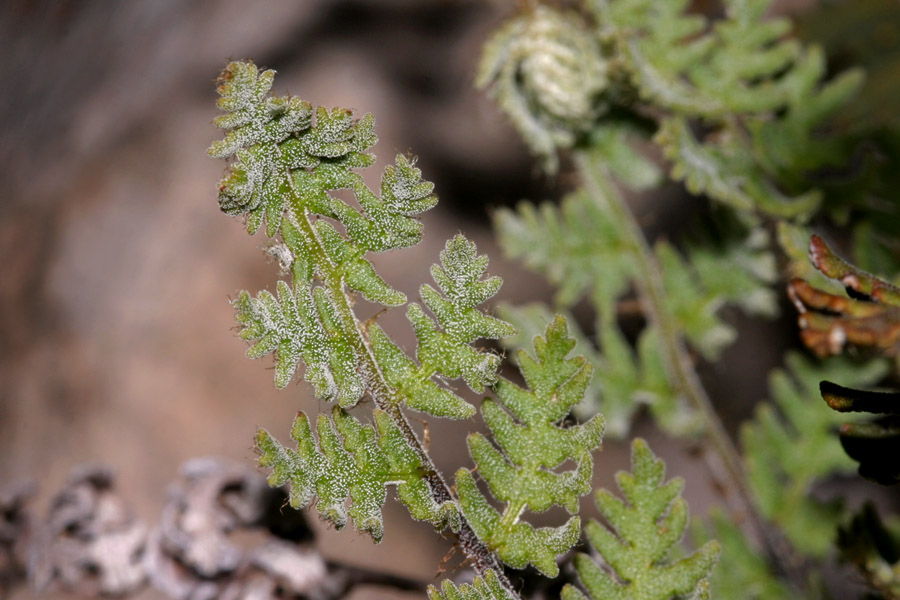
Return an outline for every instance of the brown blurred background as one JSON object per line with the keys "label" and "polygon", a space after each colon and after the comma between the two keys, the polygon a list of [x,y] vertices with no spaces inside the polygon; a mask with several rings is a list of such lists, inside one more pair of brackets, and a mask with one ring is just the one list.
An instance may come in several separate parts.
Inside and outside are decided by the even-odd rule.
{"label": "brown blurred background", "polygon": [[[259,65],[277,69],[276,90],[329,106],[346,106],[376,115],[380,167],[398,152],[414,151],[426,177],[436,182],[441,204],[425,218],[426,238],[419,249],[378,257],[380,271],[394,286],[413,295],[447,237],[461,229],[494,257],[492,271],[506,277],[501,299],[518,301],[550,297],[542,282],[501,258],[490,237],[488,207],[558,197],[566,185],[546,181],[492,105],[470,87],[480,45],[513,3],[470,0],[343,0],[178,2],[174,0],[122,2],[10,1],[0,8],[0,336],[0,485],[28,477],[40,482],[39,512],[76,463],[103,462],[115,468],[123,493],[145,520],[154,522],[179,464],[192,456],[218,455],[253,463],[252,436],[258,426],[285,436],[296,410],[320,410],[305,383],[274,391],[270,360],[245,360],[228,299],[239,289],[273,288],[278,269],[262,253],[263,237],[248,237],[240,223],[219,213],[214,191],[224,166],[204,153],[215,137],[214,78],[229,58],[251,58]],[[336,534],[315,521],[326,556],[428,579],[450,546],[425,525],[411,524],[403,509],[389,501],[385,541],[379,547],[350,530]],[[716,365],[709,374],[713,391],[740,390],[730,424],[747,415],[754,400],[764,396],[764,373],[781,355],[772,350],[755,353],[772,360],[737,372]],[[712,498],[703,466],[673,442],[661,438],[656,449],[669,457],[670,472],[687,477],[691,506],[699,512]],[[468,461],[463,442],[465,427],[433,425],[430,439],[437,461],[451,470]],[[597,482],[608,485],[627,459],[625,446],[608,443],[597,462]],[[411,337],[401,318],[392,315],[385,320],[400,339]],[[771,347],[772,340],[759,332],[747,347]],[[353,597],[377,597],[370,589]],[[780,10],[804,8],[796,2]]]}

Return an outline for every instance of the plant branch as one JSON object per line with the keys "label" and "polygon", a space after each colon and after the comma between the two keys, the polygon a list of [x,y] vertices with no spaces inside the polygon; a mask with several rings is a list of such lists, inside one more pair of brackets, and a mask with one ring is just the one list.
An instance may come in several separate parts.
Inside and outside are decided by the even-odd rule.
{"label": "plant branch", "polygon": [[726,472],[732,499],[745,509],[751,527],[775,566],[783,569],[798,589],[802,589],[804,579],[798,571],[798,562],[787,543],[767,526],[748,485],[740,454],[727,433],[697,375],[677,324],[667,307],[662,275],[658,263],[639,226],[628,208],[624,199],[609,177],[604,163],[585,152],[576,155],[576,163],[585,187],[591,199],[614,217],[637,264],[635,279],[640,300],[647,318],[659,330],[662,354],[669,376],[701,416],[705,432]]}
{"label": "plant branch", "polygon": [[[429,484],[432,496],[438,504],[454,499],[452,492],[400,408],[400,401],[395,397],[396,392],[390,388],[375,358],[374,353],[353,312],[351,300],[344,288],[344,281],[338,269],[333,266],[327,255],[320,239],[302,207],[302,198],[292,193],[292,203],[296,209],[290,212],[296,217],[296,226],[308,240],[317,265],[325,272],[324,283],[334,300],[345,331],[354,332],[351,342],[361,361],[363,379],[369,383],[368,389],[377,407],[387,413],[403,434],[405,441],[416,452],[426,470],[425,477]],[[488,570],[494,570],[505,588],[513,590],[496,555],[482,543],[465,519],[464,515],[460,514],[461,524],[457,536],[460,548],[480,576],[484,576]]]}

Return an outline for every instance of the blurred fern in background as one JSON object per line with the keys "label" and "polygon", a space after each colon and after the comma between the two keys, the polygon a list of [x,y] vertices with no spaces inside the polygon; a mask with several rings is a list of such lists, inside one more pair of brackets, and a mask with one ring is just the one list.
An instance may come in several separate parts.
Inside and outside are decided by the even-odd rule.
{"label": "blurred fern in background", "polygon": [[[889,370],[879,358],[817,363],[793,354],[786,357],[787,370],[771,374],[772,405],[764,404],[742,428],[740,449],[731,441],[714,404],[697,374],[704,361],[717,361],[725,348],[741,340],[722,310],[731,305],[756,318],[775,318],[788,275],[816,278],[805,251],[812,231],[849,231],[860,263],[897,275],[900,259],[896,243],[898,148],[900,116],[894,94],[880,95],[857,63],[873,64],[881,86],[893,63],[845,31],[869,29],[882,43],[897,33],[898,7],[876,2],[830,5],[804,22],[802,35],[826,42],[826,48],[791,37],[792,24],[784,18],[767,18],[768,0],[723,1],[721,17],[711,18],[692,10],[688,1],[594,0],[566,9],[546,3],[525,6],[485,45],[478,80],[552,173],[564,158],[581,182],[559,205],[526,203],[496,212],[495,227],[505,252],[547,278],[557,289],[553,310],[571,310],[585,298],[594,310],[593,336],[574,334],[598,368],[582,417],[600,410],[607,418],[609,435],[626,436],[633,417],[643,405],[664,431],[696,441],[709,450],[715,473],[724,466],[730,517],[719,515],[711,527],[723,541],[722,563],[711,583],[730,598],[817,597],[822,593],[815,567],[834,554],[834,539],[847,511],[839,500],[820,501],[812,493],[817,484],[852,467],[832,432],[842,422],[817,401],[819,381],[834,378],[855,386],[874,386]],[[627,201],[636,191],[649,203],[656,202],[666,174],[711,202],[703,227],[686,221],[667,228],[671,239],[646,237]],[[520,332],[503,342],[513,348],[525,343],[552,310],[538,305],[504,307],[501,312]],[[594,100],[564,137],[558,133],[541,81],[554,81],[554,99],[581,107],[586,93]],[[594,86],[571,85],[574,63],[604,75]],[[626,333],[622,322],[636,299],[646,323],[637,333]],[[874,324],[884,339],[892,339],[893,321]],[[857,107],[869,103],[870,113],[863,118]],[[732,528],[739,522],[748,543]],[[557,140],[548,157],[546,139]],[[841,68],[829,70],[827,55]],[[572,31],[554,25],[565,20]]]}

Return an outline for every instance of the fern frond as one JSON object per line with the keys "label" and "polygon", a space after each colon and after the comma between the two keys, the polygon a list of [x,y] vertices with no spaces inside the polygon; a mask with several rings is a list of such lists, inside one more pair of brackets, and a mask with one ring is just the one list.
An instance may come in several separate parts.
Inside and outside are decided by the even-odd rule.
{"label": "fern frond", "polygon": [[814,189],[795,196],[788,196],[780,190],[770,174],[763,170],[750,148],[743,147],[741,139],[728,132],[703,142],[697,140],[684,119],[674,117],[663,121],[654,139],[661,147],[664,154],[672,163],[670,174],[676,180],[683,181],[690,192],[696,195],[704,194],[737,210],[751,213],[758,209],[762,212],[778,218],[805,220],[817,210],[821,201],[821,193]]}
{"label": "fern frond", "polygon": [[594,154],[600,157],[612,175],[626,187],[636,191],[648,190],[659,186],[664,181],[664,173],[656,162],[645,156],[634,147],[637,143],[644,141],[652,130],[645,122],[641,125],[626,121],[605,120],[594,127],[587,142]]}
{"label": "fern frond", "polygon": [[516,600],[513,595],[501,585],[495,572],[491,570],[483,577],[476,577],[471,584],[464,584],[457,586],[448,580],[443,580],[440,591],[434,586],[429,586],[427,591],[429,600]]}
{"label": "fern frond", "polygon": [[[292,97],[280,98],[266,97],[274,77],[274,71],[260,71],[250,62],[232,62],[221,75],[219,107],[228,112],[216,120],[216,125],[229,131],[224,139],[211,145],[209,155],[219,158],[235,157],[225,177],[219,182],[219,201],[224,212],[234,215],[247,214],[248,230],[253,233],[267,220],[267,234],[272,237],[279,231],[285,209],[295,215],[306,211],[338,220],[345,226],[349,240],[332,248],[332,258],[338,258],[348,245],[354,255],[367,251],[377,252],[414,245],[421,240],[421,224],[412,217],[433,207],[438,200],[432,194],[433,184],[421,180],[421,173],[407,157],[398,156],[396,166],[387,168],[382,179],[382,195],[380,199],[352,169],[370,166],[375,157],[365,152],[377,141],[373,131],[374,119],[370,114],[356,120],[349,110],[317,108],[314,114],[311,105]],[[328,193],[343,188],[351,190],[362,208],[361,212]]]}
{"label": "fern frond", "polygon": [[508,323],[479,311],[477,307],[497,293],[502,283],[498,276],[481,279],[488,265],[488,256],[477,254],[476,245],[458,234],[449,241],[440,256],[441,264],[432,266],[431,273],[441,292],[428,285],[423,285],[420,290],[420,297],[436,319],[429,318],[418,304],[410,304],[407,315],[414,328],[419,343],[417,355],[420,361],[433,365],[435,370],[450,378],[462,377],[473,391],[479,392],[496,381],[496,370],[499,365],[499,357],[493,353],[476,351],[469,344],[478,339],[498,339],[514,334],[515,330]]}
{"label": "fern frond", "polygon": [[778,279],[774,258],[768,250],[768,236],[764,230],[756,229],[743,241],[734,241],[723,247],[705,247],[698,244],[688,247],[686,260],[670,245],[664,242],[656,243],[655,252],[662,271],[668,304],[687,341],[708,359],[713,360],[736,339],[736,331],[718,317],[717,312],[726,304],[738,306],[750,314],[771,317],[778,313],[774,293],[768,286]]}
{"label": "fern frond", "polygon": [[[545,276],[559,288],[555,302],[567,308],[587,294],[597,311],[598,346],[604,358],[595,362],[604,376],[597,378],[610,384],[609,393],[603,393],[604,402],[628,402],[631,406],[618,411],[619,416],[633,412],[635,402],[647,402],[657,413],[663,426],[674,433],[696,431],[697,421],[668,380],[658,342],[660,334],[652,322],[640,337],[636,352],[629,349],[616,323],[618,300],[641,279],[638,267],[640,249],[626,236],[629,228],[615,212],[593,200],[584,189],[567,196],[558,209],[546,202],[538,207],[522,202],[515,212],[503,209],[495,213],[495,224],[503,251]],[[753,229],[742,239],[729,239],[717,245],[694,244],[688,247],[686,260],[668,244],[658,243],[654,256],[660,266],[668,310],[681,335],[711,360],[736,337],[733,328],[720,320],[716,313],[728,303],[755,314],[773,315],[777,305],[769,285],[778,277],[765,230]],[[628,431],[618,426],[611,430],[620,435]]]}
{"label": "fern frond", "polygon": [[494,223],[500,245],[509,257],[522,260],[529,268],[546,277],[557,288],[556,303],[561,306],[570,306],[586,295],[597,299],[598,307],[607,308],[626,291],[636,268],[629,254],[629,245],[613,215],[592,201],[586,191],[577,191],[565,197],[560,207],[545,202],[537,206],[526,202],[519,203],[515,210],[501,209],[494,214]]}
{"label": "fern frond", "polygon": [[[569,549],[578,540],[580,524],[578,517],[573,517],[560,527],[536,528],[521,519],[523,511],[544,512],[554,505],[562,506],[571,514],[578,513],[578,498],[589,492],[593,463],[590,452],[599,447],[603,431],[603,418],[598,415],[581,425],[564,425],[563,421],[574,405],[582,399],[592,374],[591,366],[581,357],[567,358],[576,342],[569,337],[565,319],[559,316],[548,325],[544,337],[534,338],[535,357],[521,350],[517,355],[517,361],[528,388],[523,388],[503,378],[496,385],[497,401],[485,400],[481,411],[499,449],[480,433],[469,434],[468,445],[479,474],[489,486],[493,496],[505,504],[502,514],[492,507],[478,489],[473,475],[466,469],[457,471],[457,489],[463,513],[481,539],[510,566],[522,569],[530,563],[547,576],[554,577],[558,572],[556,557]],[[573,470],[561,472],[553,471],[569,458],[577,463]]]}
{"label": "fern frond", "polygon": [[[495,214],[495,224],[502,247],[510,257],[521,259],[532,269],[545,276],[559,288],[555,301],[562,306],[571,306],[586,294],[591,298],[601,316],[615,316],[615,304],[637,277],[635,255],[637,251],[624,234],[626,227],[614,212],[592,200],[584,190],[566,196],[559,209],[548,203],[535,207],[522,202],[515,211],[504,209]],[[769,286],[777,277],[773,256],[768,252],[768,235],[762,229],[751,229],[743,239],[729,239],[724,243],[709,248],[697,243],[689,246],[687,261],[677,255],[669,244],[657,244],[656,256],[668,281],[664,282],[681,326],[691,340],[712,359],[722,350],[722,343],[703,343],[704,337],[713,339],[734,334],[730,331],[723,333],[724,324],[715,319],[715,311],[725,304],[732,303],[754,314],[773,315],[776,302]]]}
{"label": "fern frond", "polygon": [[[721,550],[717,542],[708,542],[689,557],[673,560],[668,559],[670,552],[681,539],[687,526],[688,516],[686,503],[680,496],[684,481],[677,478],[663,484],[665,466],[651,451],[644,440],[636,439],[632,446],[632,473],[617,473],[617,482],[625,497],[624,502],[606,490],[597,491],[596,498],[598,507],[612,529],[592,520],[584,528],[589,542],[604,561],[604,566],[600,566],[586,554],[576,554],[575,565],[580,580],[593,599],[638,600],[664,600],[693,593],[695,597],[708,597],[708,586],[706,582]],[[584,600],[585,596],[571,585],[563,593],[564,600]]]}
{"label": "fern frond", "polygon": [[274,352],[276,359],[275,386],[282,389],[290,383],[301,359],[306,366],[305,379],[313,384],[317,397],[327,400],[337,399],[342,407],[356,404],[366,388],[354,366],[359,362],[355,350],[338,325],[338,320],[333,302],[322,287],[310,288],[301,284],[292,289],[285,281],[279,281],[277,285],[277,298],[267,291],[261,291],[255,299],[243,290],[233,304],[237,312],[235,319],[244,327],[239,333],[242,339],[256,343],[247,350],[247,357],[260,358]]}
{"label": "fern frond", "polygon": [[804,61],[808,52],[794,40],[784,38],[792,27],[787,19],[762,19],[771,0],[734,0],[725,2],[726,18],[712,24],[700,15],[686,13],[690,3],[684,1],[657,3],[647,0],[597,0],[594,4],[599,15],[602,34],[612,37],[642,97],[673,112],[713,120],[736,114],[760,114],[776,110],[795,96],[800,84],[799,79],[816,84],[821,78],[823,69],[809,73]]}
{"label": "fern frond", "polygon": [[[412,408],[457,419],[473,415],[475,408],[434,382],[432,377],[463,378],[470,387],[479,392],[494,383],[499,356],[470,347],[477,338],[498,338],[514,333],[509,325],[478,310],[477,306],[492,297],[501,285],[497,276],[481,280],[488,258],[477,256],[474,244],[457,235],[441,254],[442,263],[431,270],[440,292],[425,284],[420,291],[423,303],[435,316],[436,322],[417,304],[411,304],[407,311],[419,341],[416,368],[376,325],[368,332],[372,347],[361,337],[348,291],[361,293],[367,300],[392,307],[406,303],[405,295],[391,288],[376,272],[364,254],[415,245],[421,238],[421,224],[414,216],[436,205],[432,183],[423,180],[413,161],[401,155],[383,171],[380,197],[367,187],[356,169],[370,165],[375,157],[365,152],[375,141],[371,115],[355,120],[347,110],[315,108],[294,98],[268,98],[275,72],[261,72],[250,62],[235,62],[228,65],[221,77],[219,106],[227,113],[216,120],[216,125],[228,130],[225,139],[210,146],[212,156],[234,158],[220,185],[220,204],[227,214],[247,214],[249,230],[254,233],[265,219],[269,236],[279,234],[292,260],[293,286],[279,282],[277,297],[265,291],[254,297],[243,291],[234,303],[243,339],[256,342],[247,353],[253,358],[275,353],[277,387],[286,387],[301,361],[306,364],[306,376],[321,399],[337,399],[344,408],[354,405],[365,392],[364,373],[380,370],[376,361],[385,360],[398,368],[384,370],[387,379],[382,401],[388,404],[407,401]],[[358,202],[361,211],[331,193],[349,188]],[[333,224],[340,223],[346,235]]]}
{"label": "fern frond", "polygon": [[776,370],[770,378],[770,394],[775,406],[766,404],[759,407],[753,421],[744,425],[741,434],[749,481],[763,515],[783,529],[792,544],[807,555],[822,556],[831,546],[835,530],[841,517],[840,506],[834,502],[822,502],[809,495],[814,483],[832,474],[853,471],[853,463],[843,452],[833,432],[847,416],[822,409],[818,394],[819,382],[824,379],[836,379],[854,385],[871,384],[883,376],[887,369],[887,362],[876,360],[861,366],[840,358],[832,358],[819,365],[796,354],[789,354],[786,359],[788,371]]}
{"label": "fern frond", "polygon": [[[659,130],[655,138],[673,164],[671,174],[696,194],[703,193],[738,210],[806,221],[821,202],[821,193],[806,181],[806,174],[824,166],[841,164],[843,152],[838,142],[820,140],[815,130],[850,99],[863,82],[859,70],[846,71],[826,83],[824,55],[817,47],[804,47],[786,36],[792,25],[785,19],[764,19],[770,0],[725,1],[726,17],[712,22],[688,10],[688,2],[653,2],[649,0],[597,0],[592,4],[597,16],[600,37],[613,43],[612,61],[617,60],[643,101],[662,111]],[[712,131],[701,141],[693,135],[688,119],[702,119]]]}
{"label": "fern frond", "polygon": [[[419,339],[418,366],[374,323],[367,328],[367,342],[393,396],[376,414],[378,433],[336,408],[331,420],[321,415],[317,421],[318,443],[314,439],[306,415],[299,415],[291,434],[298,443],[297,452],[284,449],[267,431],[259,432],[260,465],[274,468],[272,484],[292,482],[291,503],[302,508],[319,496],[318,507],[323,516],[341,528],[347,520],[346,501],[351,500],[350,515],[361,530],[369,531],[377,541],[381,536],[380,508],[385,500],[385,485],[396,484],[399,496],[415,518],[430,521],[442,529],[448,521],[453,503],[435,504],[423,474],[428,470],[384,410],[401,405],[442,417],[465,418],[474,414],[474,407],[433,380],[435,376],[462,378],[477,391],[495,383],[499,356],[473,348],[469,343],[480,337],[497,337],[515,332],[508,323],[479,311],[478,305],[495,294],[502,283],[498,277],[482,278],[487,267],[487,256],[478,255],[474,244],[457,234],[441,253],[441,264],[432,266],[432,274],[440,292],[425,284],[421,290],[423,302],[436,317],[429,317],[418,304],[411,304],[407,313]],[[275,351],[278,359],[276,383],[289,382],[300,358],[306,363],[306,378],[319,387],[332,386],[339,395],[342,408],[352,406],[367,388],[358,371],[344,368],[359,363],[356,352],[325,287],[307,288],[300,278],[293,293],[285,282],[279,282],[279,299],[264,291],[256,299],[243,292],[235,302],[244,339],[259,340],[247,353],[253,358]],[[319,398],[330,398],[317,388]],[[340,386],[353,386],[346,393]]]}
{"label": "fern frond", "polygon": [[715,48],[715,39],[709,35],[699,36],[708,26],[700,15],[684,15],[689,3],[682,0],[660,3],[644,0],[616,1],[598,0],[593,2],[602,35],[614,41],[617,55],[625,59],[624,66],[642,97],[647,100],[673,110],[711,116],[723,114],[727,109],[722,99],[706,94],[695,94],[696,90],[683,77],[683,72],[709,55]]}
{"label": "fern frond", "polygon": [[[484,277],[488,258],[478,255],[474,244],[459,235],[450,240],[431,272],[438,287],[421,286],[422,306],[413,303],[406,310],[418,338],[417,362],[405,354],[373,320],[356,316],[355,295],[389,307],[406,304],[406,296],[383,281],[366,255],[419,243],[423,228],[416,216],[436,204],[432,183],[423,180],[412,159],[401,156],[383,172],[379,194],[368,188],[358,169],[372,165],[375,156],[366,152],[375,142],[371,115],[356,120],[350,110],[317,108],[291,97],[269,97],[274,71],[261,72],[249,61],[229,63],[219,80],[220,107],[225,113],[215,123],[226,130],[225,139],[210,146],[210,155],[229,159],[228,170],[219,185],[219,204],[226,213],[245,216],[252,234],[266,222],[284,270],[290,270],[292,282],[279,281],[276,292],[240,293],[234,303],[243,338],[254,343],[248,353],[253,358],[275,353],[277,387],[287,386],[301,362],[318,398],[339,401],[331,417],[319,416],[314,429],[304,413],[297,417],[292,433],[297,449],[288,449],[263,430],[257,435],[261,466],[272,468],[271,484],[291,484],[291,504],[301,508],[316,499],[320,513],[340,528],[350,519],[378,542],[384,534],[381,513],[387,486],[393,486],[413,517],[456,530],[460,547],[482,575],[494,568],[500,585],[510,590],[498,559],[475,534],[458,509],[455,494],[445,482],[402,411],[403,406],[445,417],[462,418],[473,415],[475,409],[446,387],[445,380],[461,378],[477,392],[495,384],[499,356],[470,346],[479,338],[497,338],[514,333],[510,325],[478,309],[501,287],[499,277]],[[374,403],[374,426],[364,424],[344,411],[355,405],[367,394]],[[348,189],[356,203],[336,194]]]}
{"label": "fern frond", "polygon": [[459,529],[459,516],[455,502],[436,503],[432,497],[421,460],[409,446],[398,428],[384,412],[375,410],[375,427],[365,425],[336,406],[330,418],[322,413],[316,421],[317,438],[313,433],[306,413],[299,413],[292,427],[291,436],[297,444],[297,450],[286,448],[263,429],[258,434],[257,445],[260,452],[259,466],[271,467],[270,486],[290,485],[290,503],[295,508],[306,507],[317,496],[317,510],[339,529],[345,526],[349,514],[359,532],[368,532],[377,543],[383,537],[383,521],[381,509],[386,500],[386,486],[396,486],[398,496],[414,518],[431,522],[438,530],[448,526]]}

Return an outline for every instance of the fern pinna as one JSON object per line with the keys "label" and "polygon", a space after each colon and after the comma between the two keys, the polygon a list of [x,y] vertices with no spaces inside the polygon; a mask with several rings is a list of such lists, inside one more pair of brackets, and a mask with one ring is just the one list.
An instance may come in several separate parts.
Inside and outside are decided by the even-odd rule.
{"label": "fern pinna", "polygon": [[[665,469],[663,462],[654,455],[644,440],[636,439],[632,445],[632,473],[619,472],[617,483],[625,496],[627,504],[604,489],[596,493],[597,505],[612,529],[593,520],[585,529],[588,541],[603,559],[606,569],[596,564],[590,556],[583,554],[576,555],[575,565],[579,578],[594,600],[664,600],[675,594],[697,598],[709,598],[708,577],[720,551],[718,543],[711,540],[690,556],[673,560],[668,556],[683,535],[688,523],[687,503],[679,496],[685,483],[677,478],[663,484]],[[588,600],[582,593],[571,585],[563,589],[562,600]]]}
{"label": "fern pinna", "polygon": [[[438,530],[451,529],[480,578],[460,588],[448,583],[429,592],[433,598],[517,597],[502,567],[533,567],[551,578],[559,573],[558,561],[580,538],[579,498],[590,491],[594,449],[600,448],[604,420],[599,414],[578,425],[567,418],[590,384],[593,367],[582,357],[568,356],[575,344],[564,317],[553,317],[533,340],[533,350],[516,354],[524,386],[497,375],[502,357],[475,345],[478,341],[514,335],[513,326],[479,308],[500,290],[500,278],[485,275],[489,261],[461,234],[450,239],[430,272],[434,283],[420,286],[420,303],[410,302],[378,275],[365,255],[415,245],[423,233],[416,215],[436,205],[432,184],[423,180],[412,159],[400,155],[382,174],[380,194],[368,188],[357,170],[375,162],[368,150],[375,141],[372,116],[354,118],[348,110],[316,108],[293,97],[269,97],[274,75],[247,62],[232,62],[221,74],[218,126],[227,131],[225,139],[210,146],[210,155],[230,160],[219,186],[219,203],[224,212],[245,217],[250,234],[264,227],[291,279],[278,281],[275,292],[240,293],[233,302],[242,338],[252,344],[247,353],[252,359],[274,354],[276,387],[287,387],[300,367],[318,398],[337,402],[330,415],[298,414],[290,434],[297,446],[288,447],[264,430],[257,434],[261,465],[270,468],[272,485],[290,484],[290,503],[299,509],[315,502],[320,514],[340,529],[349,521],[378,541],[385,535],[381,511],[391,486],[414,518],[431,522]],[[478,475],[461,467],[452,488],[436,467],[405,416],[406,409],[454,419],[470,418],[477,410],[448,384],[460,379],[475,393],[493,389],[496,399],[486,399],[480,409],[491,435],[471,434],[467,441]],[[360,319],[353,304],[356,295],[386,307],[406,305],[406,314],[418,341],[414,357],[407,354],[374,319]],[[574,516],[558,527],[534,527],[522,517],[529,511],[540,513],[557,505]],[[349,413],[364,398],[373,403],[371,424]],[[359,208],[338,198],[335,190],[351,190]],[[486,482],[489,496],[478,487],[477,477]]]}

